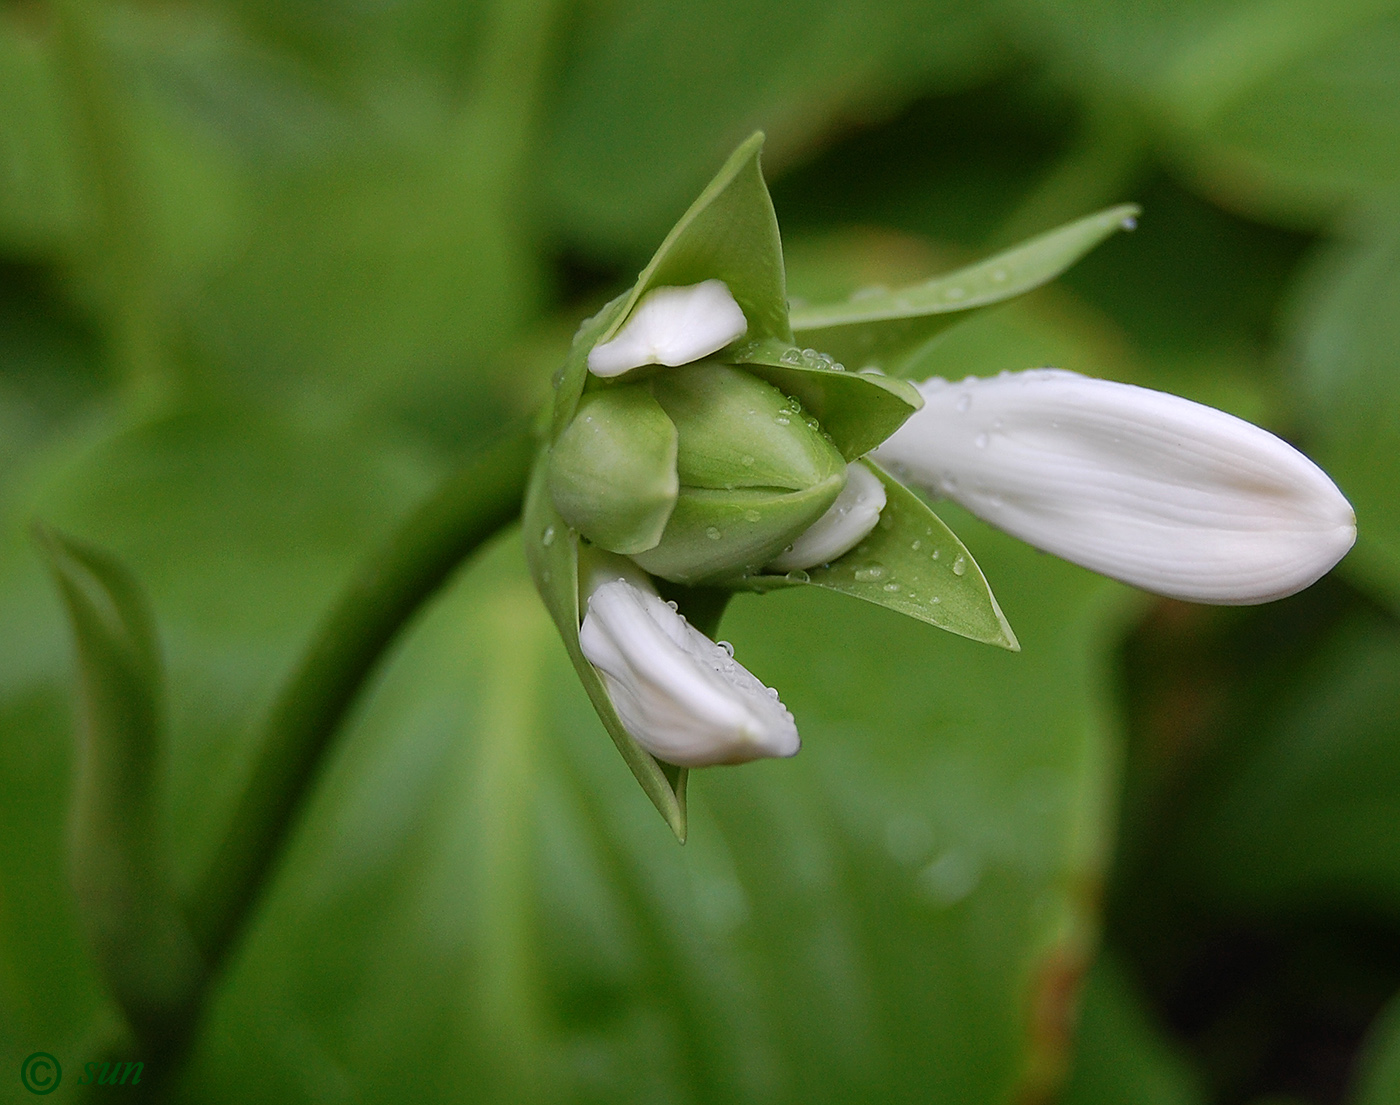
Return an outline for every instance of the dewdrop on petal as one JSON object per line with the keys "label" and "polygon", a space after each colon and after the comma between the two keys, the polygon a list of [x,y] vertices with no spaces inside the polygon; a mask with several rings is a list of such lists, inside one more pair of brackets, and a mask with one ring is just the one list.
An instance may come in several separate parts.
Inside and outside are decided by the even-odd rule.
{"label": "dewdrop on petal", "polygon": [[613,377],[645,365],[680,366],[706,357],[746,334],[747,319],[722,280],[710,279],[691,286],[655,288],[642,297],[624,325],[612,339],[594,347],[588,355],[588,369],[598,377]]}
{"label": "dewdrop on petal", "polygon": [[1103,574],[1163,595],[1213,604],[1256,604],[1284,597],[1311,585],[1342,558],[1355,541],[1355,516],[1347,500],[1317,465],[1278,437],[1234,416],[1173,395],[1046,368],[951,384],[935,378],[918,386],[926,405],[877,450],[874,458],[936,495],[953,499],[988,522],[1040,548]]}
{"label": "dewdrop on petal", "polygon": [[637,579],[613,578],[592,588],[578,639],[584,656],[598,670],[619,719],[638,744],[660,760],[685,767],[743,763],[761,758],[792,756],[801,748],[794,718],[771,691],[732,658],[728,651],[695,629],[652,589]]}
{"label": "dewdrop on petal", "polygon": [[859,544],[874,528],[887,501],[884,485],[864,464],[853,462],[847,466],[847,482],[841,493],[827,511],[794,541],[791,547],[770,563],[769,570],[783,572],[804,569],[832,562]]}

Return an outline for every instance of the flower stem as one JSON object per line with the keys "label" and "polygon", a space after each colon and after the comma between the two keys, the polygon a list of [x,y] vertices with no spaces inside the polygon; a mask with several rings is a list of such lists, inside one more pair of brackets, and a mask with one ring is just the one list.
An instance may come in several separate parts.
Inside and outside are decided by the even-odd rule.
{"label": "flower stem", "polygon": [[341,722],[391,643],[466,557],[519,514],[535,446],[528,427],[518,427],[453,478],[407,519],[376,557],[359,572],[331,610],[273,705],[256,761],[228,831],[189,910],[190,924],[215,973],[234,949],[269,882],[287,839],[309,796]]}

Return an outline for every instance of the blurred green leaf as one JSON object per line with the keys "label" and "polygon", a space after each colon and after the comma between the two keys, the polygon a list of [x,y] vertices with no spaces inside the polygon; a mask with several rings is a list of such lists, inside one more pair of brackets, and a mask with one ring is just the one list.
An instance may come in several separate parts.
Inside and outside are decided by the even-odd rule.
{"label": "blurred green leaf", "polygon": [[1358,543],[1342,569],[1361,580],[1396,609],[1400,609],[1400,502],[1394,491],[1400,480],[1400,374],[1394,370],[1394,352],[1400,345],[1400,232],[1383,227],[1360,241],[1340,243],[1318,254],[1293,291],[1292,334],[1300,414],[1309,433],[1309,451],[1337,482],[1352,502],[1358,514]]}
{"label": "blurred green leaf", "polygon": [[1297,670],[1276,672],[1248,703],[1245,722],[1231,726],[1231,740],[1203,765],[1190,798],[1178,797],[1173,821],[1179,832],[1170,854],[1172,877],[1233,909],[1259,910],[1352,906],[1400,916],[1400,800],[1393,785],[1400,765],[1400,632],[1389,619],[1358,613],[1324,637]]}
{"label": "blurred green leaf", "polygon": [[831,564],[777,576],[757,576],[751,582],[759,589],[809,584],[856,597],[979,642],[996,645],[1016,652],[1020,647],[981,570],[960,540],[921,499],[867,460],[868,467],[881,479],[887,498],[876,528],[854,548]]}
{"label": "blurred green leaf", "polygon": [[77,149],[53,55],[51,38],[37,22],[30,24],[16,5],[0,9],[0,241],[7,253],[31,256],[51,256],[69,247],[79,231],[84,216],[76,167]]}
{"label": "blurred green leaf", "polygon": [[855,368],[874,366],[895,375],[906,375],[931,337],[966,317],[962,314],[1016,297],[1051,280],[1114,232],[1135,226],[1136,205],[1121,205],[1079,220],[958,271],[893,291],[878,286],[855,292],[846,303],[803,307],[792,312],[792,326],[803,340]]}
{"label": "blurred green leaf", "polygon": [[735,600],[725,627],[746,665],[779,688],[796,715],[807,747],[795,760],[693,773],[690,841],[679,851],[621,772],[507,538],[437,605],[393,662],[337,760],[184,1084],[196,1101],[314,1101],[332,1086],[378,1101],[410,1089],[425,1100],[542,1101],[938,1101],[982,1105],[1031,1091],[1064,1044],[1056,1029],[1084,953],[1091,906],[1081,891],[1102,856],[1107,724],[1100,691],[1122,590],[961,520],[995,575],[1006,580],[1028,650],[1016,656],[957,640],[863,603],[814,591]]}
{"label": "blurred green leaf", "polygon": [[1350,1099],[1351,1105],[1388,1105],[1400,1099],[1400,1001],[1393,1000],[1372,1025],[1360,1058]]}
{"label": "blurred green leaf", "polygon": [[1110,952],[1101,952],[1089,973],[1080,999],[1081,1003],[1072,1072],[1058,1100],[1059,1105],[1196,1105],[1204,1101],[1196,1074],[1160,1028],[1125,966]]}
{"label": "blurred green leaf", "polygon": [[922,0],[785,0],[759,3],[724,0],[697,5],[684,0],[627,0],[591,10],[570,37],[546,139],[542,169],[548,210],[569,239],[593,255],[613,259],[644,254],[709,177],[713,165],[757,126],[769,133],[770,170],[779,169],[852,122],[884,117],[921,92],[971,85],[1010,60],[980,6]]}
{"label": "blurred green leaf", "polygon": [[70,816],[70,873],[82,922],[113,993],[144,1042],[164,1041],[187,1026],[189,1003],[203,974],[202,963],[176,904],[170,879],[172,866],[160,827],[160,790],[164,779],[162,745],[163,684],[159,648],[145,597],[129,572],[109,554],[41,526],[35,532],[65,602],[75,640],[79,675],[78,752]]}

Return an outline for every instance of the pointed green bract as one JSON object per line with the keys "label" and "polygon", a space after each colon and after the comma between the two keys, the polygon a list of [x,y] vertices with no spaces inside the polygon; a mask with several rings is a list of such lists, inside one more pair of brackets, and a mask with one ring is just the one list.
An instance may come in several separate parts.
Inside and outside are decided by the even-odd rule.
{"label": "pointed green bract", "polygon": [[549,451],[549,490],[553,504],[565,521],[599,546],[620,554],[640,553],[657,545],[674,507],[678,491],[677,460],[678,435],[675,426],[645,386],[616,387],[585,395],[574,418]]}
{"label": "pointed green bract", "polygon": [[142,589],[124,566],[108,554],[41,526],[34,532],[62,595],[73,632],[79,675],[78,760],[70,814],[70,876],[86,932],[114,997],[142,1038],[161,1038],[178,1032],[205,969],[174,898],[168,860],[159,829],[163,679],[154,626]]}
{"label": "pointed green bract", "polygon": [[1113,207],[1058,228],[980,262],[926,282],[901,289],[854,296],[845,302],[793,310],[790,322],[801,343],[821,349],[852,369],[875,367],[892,375],[900,375],[926,342],[974,310],[1011,299],[1050,281],[1119,229],[1131,228],[1140,208],[1130,204]]}
{"label": "pointed green bract", "polygon": [[630,291],[621,313],[597,341],[607,341],[615,334],[642,296],[655,287],[692,285],[716,277],[724,282],[748,320],[748,338],[791,339],[787,307],[785,273],[777,221],[759,162],[764,135],[759,131],[741,144],[665,239]]}
{"label": "pointed green bract", "polygon": [[882,481],[888,498],[877,525],[860,544],[830,565],[779,575],[760,575],[749,581],[761,590],[793,585],[817,585],[871,602],[968,638],[1019,652],[1019,645],[982,572],[964,545],[924,502],[870,461],[862,461]]}
{"label": "pointed green bract", "polygon": [[548,457],[543,452],[537,462],[525,502],[522,523],[526,558],[535,584],[559,631],[576,672],[599,717],[638,782],[682,844],[687,833],[686,798],[687,770],[657,761],[631,737],[619,720],[598,674],[584,656],[579,645],[578,534],[565,523],[552,504],[548,490]]}
{"label": "pointed green bract", "polygon": [[725,356],[802,403],[803,407],[819,420],[823,429],[848,462],[861,457],[884,441],[924,404],[921,394],[906,381],[884,375],[847,371],[826,355],[811,356],[812,350],[800,350],[788,343],[770,340],[743,343]]}

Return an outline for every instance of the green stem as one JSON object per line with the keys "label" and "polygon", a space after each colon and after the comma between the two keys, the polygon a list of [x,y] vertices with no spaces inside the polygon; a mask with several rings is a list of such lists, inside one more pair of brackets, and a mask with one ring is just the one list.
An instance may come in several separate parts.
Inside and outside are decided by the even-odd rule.
{"label": "green stem", "polygon": [[468,555],[518,516],[536,446],[528,429],[521,426],[447,483],[407,520],[379,554],[356,577],[332,609],[273,706],[256,763],[206,881],[189,910],[190,924],[215,974],[243,933],[314,785],[337,730],[367,680],[398,634]]}

